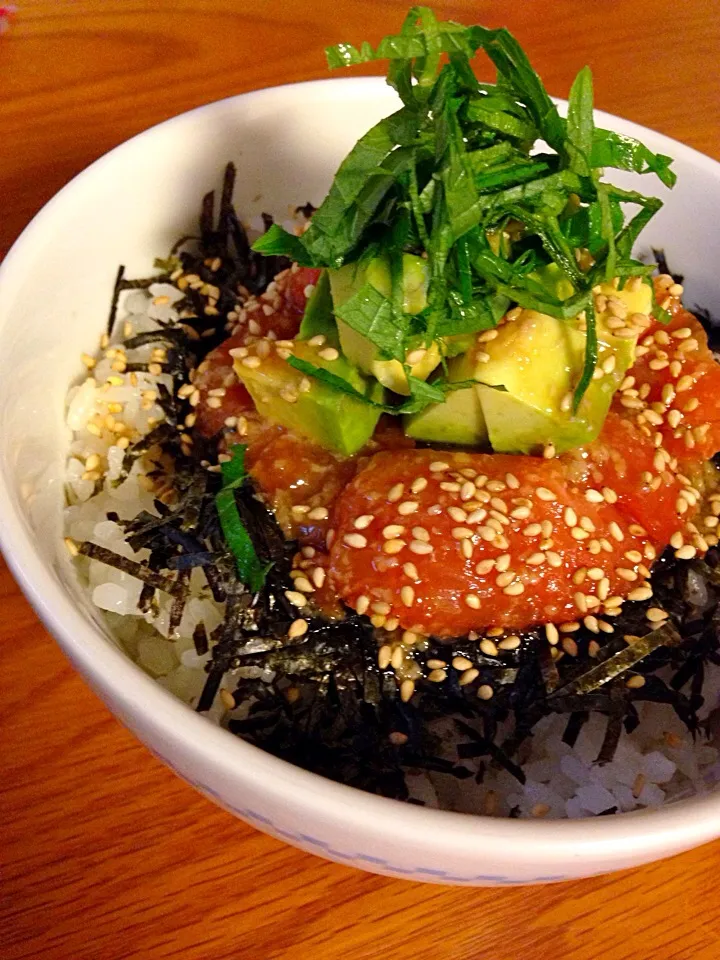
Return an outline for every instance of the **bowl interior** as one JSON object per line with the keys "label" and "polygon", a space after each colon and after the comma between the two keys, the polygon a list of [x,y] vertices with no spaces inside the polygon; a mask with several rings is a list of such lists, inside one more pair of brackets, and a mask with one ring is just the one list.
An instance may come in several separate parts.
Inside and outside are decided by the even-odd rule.
{"label": "bowl interior", "polygon": [[[372,124],[395,109],[396,95],[376,78],[316,82],[271,89],[214,103],[149,130],[108,154],[75,179],[39,213],[0,268],[0,534],[8,559],[40,606],[44,589],[50,606],[58,591],[82,609],[84,616],[110,643],[114,642],[82,593],[61,546],[64,459],[69,439],[63,416],[67,387],[82,371],[80,352],[93,352],[105,325],[117,267],[123,263],[129,276],[145,276],[151,271],[154,257],[165,255],[177,237],[194,231],[202,194],[219,187],[225,163],[232,158],[238,167],[235,204],[247,219],[266,210],[283,220],[297,204],[321,202],[339,163],[351,146]],[[600,113],[597,123],[642,139],[651,149],[675,156],[679,183],[671,194],[654,179],[612,172],[619,184],[659,195],[668,202],[643,236],[640,254],[649,254],[652,246],[663,247],[672,269],[685,275],[688,305],[720,306],[717,266],[720,261],[720,235],[715,224],[720,196],[720,165],[661,135]]]}

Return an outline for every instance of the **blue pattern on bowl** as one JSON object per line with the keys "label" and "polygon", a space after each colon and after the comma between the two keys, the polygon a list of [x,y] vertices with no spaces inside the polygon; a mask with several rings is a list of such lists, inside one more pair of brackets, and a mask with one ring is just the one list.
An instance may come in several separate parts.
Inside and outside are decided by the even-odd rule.
{"label": "blue pattern on bowl", "polygon": [[478,883],[504,885],[558,882],[569,878],[564,875],[546,875],[525,878],[521,880],[504,875],[478,874],[467,876],[456,875],[440,869],[419,866],[415,867],[401,867],[385,859],[361,853],[337,850],[325,841],[304,833],[296,833],[285,829],[263,814],[250,808],[237,806],[227,800],[211,787],[196,780],[155,750],[148,747],[155,756],[204,795],[258,828],[292,844],[307,845],[315,848],[318,854],[364,870],[368,864],[409,878],[442,880],[449,883],[466,884]]}

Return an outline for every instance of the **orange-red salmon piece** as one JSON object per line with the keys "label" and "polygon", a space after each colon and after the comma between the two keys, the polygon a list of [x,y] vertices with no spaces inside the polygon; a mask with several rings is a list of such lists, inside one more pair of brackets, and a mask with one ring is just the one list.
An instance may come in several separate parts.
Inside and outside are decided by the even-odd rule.
{"label": "orange-red salmon piece", "polygon": [[[194,383],[201,393],[196,409],[195,429],[205,437],[213,436],[223,429],[228,418],[245,416],[254,409],[249,393],[238,381],[233,369],[231,350],[268,336],[277,340],[294,338],[298,332],[309,294],[320,273],[317,269],[294,267],[280,273],[259,298],[250,298],[232,335],[208,355],[199,367]],[[223,389],[225,394],[213,398],[210,391]]]}
{"label": "orange-red salmon piece", "polygon": [[452,637],[492,626],[516,630],[535,623],[568,621],[604,612],[608,598],[624,597],[642,584],[655,551],[654,543],[626,515],[619,504],[587,500],[590,467],[580,458],[545,460],[533,457],[416,450],[376,454],[339,497],[332,517],[335,534],[330,557],[330,576],[335,588],[350,606],[406,629],[440,637]]}

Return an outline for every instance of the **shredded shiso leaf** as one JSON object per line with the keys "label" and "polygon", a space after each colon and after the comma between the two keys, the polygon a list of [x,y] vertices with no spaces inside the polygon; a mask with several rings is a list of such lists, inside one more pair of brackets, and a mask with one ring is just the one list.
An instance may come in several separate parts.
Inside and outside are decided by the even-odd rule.
{"label": "shredded shiso leaf", "polygon": [[[512,303],[566,320],[585,312],[587,330],[585,364],[573,398],[577,409],[598,362],[592,287],[601,282],[638,276],[647,279],[654,269],[631,257],[635,239],[663,203],[657,198],[622,189],[602,179],[604,167],[654,175],[669,188],[676,182],[669,157],[653,153],[637,140],[594,126],[592,75],[585,66],[571,87],[567,118],[562,118],[517,41],[508,31],[439,21],[428,7],[411,8],[399,34],[385,37],[377,47],[339,44],[326,50],[331,69],[388,59],[388,82],[398,93],[404,106],[363,135],[340,166],[328,195],[301,238],[274,224],[254,245],[255,252],[286,255],[303,265],[331,268],[364,263],[381,254],[388,256],[395,285],[400,282],[403,251],[427,256],[430,277],[427,308],[411,318],[401,311],[402,296],[384,296],[368,283],[342,307],[341,320],[372,342],[384,358],[404,361],[409,342],[420,334],[428,345],[434,338],[478,331],[494,326]],[[482,49],[498,71],[495,85],[478,82],[469,62]],[[542,269],[552,264],[557,271],[556,280],[543,279]],[[560,298],[557,277],[572,291]],[[636,209],[628,219],[627,205]]]}
{"label": "shredded shiso leaf", "polygon": [[230,460],[221,464],[222,488],[215,498],[216,507],[225,540],[235,557],[238,576],[241,582],[247,586],[250,591],[256,592],[262,587],[267,573],[271,565],[262,563],[256,551],[240,512],[236,499],[235,491],[243,485],[249,478],[244,462],[246,446],[237,445],[231,450],[232,456]]}

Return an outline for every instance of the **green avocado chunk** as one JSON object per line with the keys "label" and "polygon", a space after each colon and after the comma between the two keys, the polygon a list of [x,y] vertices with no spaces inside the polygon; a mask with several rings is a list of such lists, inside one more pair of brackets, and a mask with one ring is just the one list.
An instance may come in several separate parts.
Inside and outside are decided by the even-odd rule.
{"label": "green avocado chunk", "polygon": [[[338,317],[337,326],[342,353],[364,373],[375,378],[390,390],[403,395],[410,395],[404,365],[397,360],[383,360],[376,346]],[[336,309],[344,304],[367,283],[389,299],[392,294],[391,264],[387,257],[377,257],[369,262],[365,268],[352,264],[328,272],[333,303]],[[402,260],[403,312],[413,316],[419,313],[427,306],[427,292],[429,280],[428,263],[424,258],[405,253]],[[416,342],[410,342],[406,354],[406,360],[412,376],[425,381],[441,361],[440,346],[434,342],[427,348],[420,337]]]}
{"label": "green avocado chunk", "polygon": [[[477,380],[478,384],[450,394],[446,403],[435,405],[406,419],[406,432],[417,439],[460,444],[491,445],[496,452],[537,453],[545,444],[552,444],[559,453],[593,441],[601,429],[614,394],[635,357],[636,336],[617,336],[612,313],[607,310],[597,316],[600,375],[593,379],[576,413],[571,410],[572,394],[582,372],[586,340],[581,318],[564,321],[530,310],[520,310],[498,327],[492,339],[482,332],[470,350],[448,362],[448,379],[452,381]],[[639,289],[619,290],[605,284],[599,292],[622,313],[647,315],[650,309],[650,289],[644,283]],[[457,423],[464,410],[466,419],[462,424]]]}
{"label": "green avocado chunk", "polygon": [[[254,355],[261,363],[250,366],[244,361],[251,358],[235,359],[234,370],[249,392],[259,413],[269,419],[305,436],[324,447],[345,455],[352,455],[365,445],[372,435],[382,410],[304,374],[292,367],[277,349],[265,357]],[[304,341],[294,341],[292,354],[345,380],[356,390],[376,402],[382,402],[384,392],[379,382],[366,380],[342,355],[333,360],[320,355],[326,346],[318,348]]]}
{"label": "green avocado chunk", "polygon": [[488,441],[487,429],[478,391],[471,386],[448,393],[444,403],[432,404],[416,414],[406,416],[404,425],[405,433],[412,438],[440,444],[447,444],[467,446],[486,446]]}

